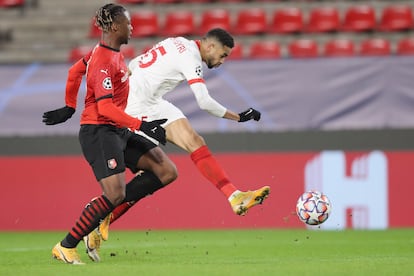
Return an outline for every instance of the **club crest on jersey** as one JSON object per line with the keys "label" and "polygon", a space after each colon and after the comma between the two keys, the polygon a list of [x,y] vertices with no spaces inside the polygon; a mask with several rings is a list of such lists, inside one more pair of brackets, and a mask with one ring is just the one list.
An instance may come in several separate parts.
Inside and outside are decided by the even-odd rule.
{"label": "club crest on jersey", "polygon": [[106,78],[102,81],[102,85],[104,89],[108,90],[112,89],[112,84],[111,79],[112,78],[108,77]]}
{"label": "club crest on jersey", "polygon": [[117,163],[115,159],[111,159],[107,161],[108,167],[110,169],[115,169],[117,167]]}
{"label": "club crest on jersey", "polygon": [[195,72],[201,79],[203,74],[202,73],[202,67],[201,66],[197,66],[195,69]]}

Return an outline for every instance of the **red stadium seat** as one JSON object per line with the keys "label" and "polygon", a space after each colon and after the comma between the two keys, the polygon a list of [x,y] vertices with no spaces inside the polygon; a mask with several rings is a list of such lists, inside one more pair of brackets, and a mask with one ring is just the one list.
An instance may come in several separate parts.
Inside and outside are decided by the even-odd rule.
{"label": "red stadium seat", "polygon": [[150,50],[150,49],[154,47],[154,45],[152,44],[148,44],[150,45],[147,45],[143,47],[140,49],[138,54],[140,55],[145,53]]}
{"label": "red stadium seat", "polygon": [[324,56],[329,57],[351,56],[355,56],[355,47],[353,41],[348,39],[333,39],[333,40],[326,42],[324,46]]}
{"label": "red stadium seat", "polygon": [[0,0],[0,8],[8,8],[19,7],[23,7],[25,3],[25,1],[23,0]]}
{"label": "red stadium seat", "polygon": [[288,46],[289,51],[289,55],[294,58],[304,58],[317,57],[318,55],[318,47],[317,43],[313,40],[307,39],[301,39],[290,42]]}
{"label": "red stadium seat", "polygon": [[360,49],[360,55],[365,56],[379,56],[390,55],[391,53],[391,46],[389,41],[385,39],[377,38],[373,38],[375,39],[368,39],[361,42]]}
{"label": "red stadium seat", "polygon": [[190,35],[195,33],[194,17],[192,12],[187,10],[179,10],[177,11],[171,11],[166,14],[163,31],[162,29],[161,33],[162,35],[169,36],[175,36]]}
{"label": "red stadium seat", "polygon": [[202,13],[201,18],[201,22],[199,26],[199,32],[200,34],[204,34],[208,32],[210,30],[214,28],[221,28],[230,31],[231,27],[231,25],[230,14],[228,10],[222,9],[209,9],[211,10],[206,10]]}
{"label": "red stadium seat", "polygon": [[255,42],[250,45],[250,48],[249,57],[255,59],[279,58],[281,55],[280,45],[276,42],[272,41],[264,41],[260,42]]}
{"label": "red stadium seat", "polygon": [[394,5],[383,8],[380,23],[379,30],[384,31],[400,31],[412,29],[414,24],[413,19],[412,8],[408,5]]}
{"label": "red stadium seat", "polygon": [[85,46],[78,46],[71,49],[69,53],[68,62],[70,63],[74,63],[78,61],[78,60],[82,58],[87,54],[93,49],[93,46],[87,45],[83,45]]}
{"label": "red stadium seat", "polygon": [[132,36],[133,37],[139,37],[154,36],[158,34],[159,30],[159,25],[157,13],[153,11],[149,10],[141,10],[139,11],[133,12],[131,15],[131,23],[133,27]]}
{"label": "red stadium seat", "polygon": [[133,5],[136,4],[140,4],[150,1],[148,0],[118,0],[116,1],[120,4],[129,4]]}
{"label": "red stadium seat", "polygon": [[397,44],[396,54],[399,55],[414,55],[414,38],[405,38],[400,40],[399,40]]}
{"label": "red stadium seat", "polygon": [[173,4],[179,2],[178,0],[148,0],[151,2],[155,4]]}
{"label": "red stadium seat", "polygon": [[261,34],[266,32],[267,23],[266,18],[266,14],[264,10],[259,8],[254,9],[246,9],[239,11],[236,18],[236,23],[233,32],[236,34],[246,35]]}
{"label": "red stadium seat", "polygon": [[136,55],[136,51],[134,47],[135,46],[129,45],[122,45],[121,47],[121,51],[126,59],[131,59],[135,58],[137,54]]}
{"label": "red stadium seat", "polygon": [[91,22],[90,23],[88,37],[91,38],[97,38],[101,37],[101,33],[102,33],[100,29],[95,25],[95,18],[92,18]]}
{"label": "red stadium seat", "polygon": [[376,28],[376,20],[375,11],[373,7],[368,5],[359,5],[355,6],[351,6],[345,11],[345,15],[344,22],[342,28],[344,31],[357,32],[362,32],[371,31]]}
{"label": "red stadium seat", "polygon": [[[92,50],[95,45],[91,46],[87,45],[81,45],[83,46],[78,46],[71,49],[69,53],[68,62],[73,63],[77,61],[82,58]],[[131,59],[135,57],[136,53],[135,48],[131,45],[122,45],[121,47],[121,51],[126,59]]]}
{"label": "red stadium seat", "polygon": [[303,31],[303,16],[301,10],[298,8],[292,7],[286,8],[278,9],[273,12],[271,23],[270,23],[268,28],[268,32],[273,33],[297,33]]}
{"label": "red stadium seat", "polygon": [[320,33],[327,32],[332,32],[337,31],[340,27],[340,21],[339,12],[336,8],[332,7],[317,7],[310,11],[309,19],[306,30],[308,32],[316,32]]}
{"label": "red stadium seat", "polygon": [[230,55],[227,59],[235,60],[238,59],[242,59],[244,56],[243,52],[243,48],[241,44],[237,43],[235,43],[234,47],[233,47]]}
{"label": "red stadium seat", "polygon": [[189,3],[196,4],[194,3],[200,4],[209,3],[213,1],[211,0],[183,0],[181,2],[185,3]]}

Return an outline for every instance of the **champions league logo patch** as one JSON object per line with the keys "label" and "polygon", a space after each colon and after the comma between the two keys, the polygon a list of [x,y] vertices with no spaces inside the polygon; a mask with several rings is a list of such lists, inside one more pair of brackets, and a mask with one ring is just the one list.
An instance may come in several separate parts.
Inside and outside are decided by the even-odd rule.
{"label": "champions league logo patch", "polygon": [[117,167],[117,163],[115,159],[111,159],[107,161],[108,167],[110,169],[115,169]]}
{"label": "champions league logo patch", "polygon": [[107,90],[113,89],[112,88],[112,84],[111,79],[112,78],[108,77],[104,79],[102,83],[103,88]]}
{"label": "champions league logo patch", "polygon": [[202,67],[201,66],[197,66],[195,70],[195,72],[201,79],[202,77]]}

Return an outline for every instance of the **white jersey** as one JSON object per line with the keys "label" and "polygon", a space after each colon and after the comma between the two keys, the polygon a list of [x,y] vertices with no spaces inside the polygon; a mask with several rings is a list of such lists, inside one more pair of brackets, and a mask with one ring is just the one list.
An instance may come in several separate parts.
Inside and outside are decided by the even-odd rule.
{"label": "white jersey", "polygon": [[129,68],[131,75],[129,80],[130,84],[130,89],[127,106],[125,112],[132,116],[140,118],[144,116],[152,120],[162,116],[167,116],[168,120],[167,124],[180,117],[184,117],[181,112],[176,116],[168,116],[170,114],[160,114],[160,107],[165,105],[166,100],[162,98],[165,94],[171,91],[181,83],[186,80],[194,94],[198,104],[201,108],[218,117],[222,117],[226,111],[224,107],[211,98],[204,83],[202,67],[202,61],[199,48],[199,42],[181,37],[176,37],[163,40],[145,53],[131,60],[129,64]]}

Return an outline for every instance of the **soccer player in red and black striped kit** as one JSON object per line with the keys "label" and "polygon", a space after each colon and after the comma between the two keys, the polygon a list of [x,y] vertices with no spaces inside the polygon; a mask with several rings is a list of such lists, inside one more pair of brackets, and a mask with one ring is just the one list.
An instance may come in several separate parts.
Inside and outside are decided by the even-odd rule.
{"label": "soccer player in red and black striped kit", "polygon": [[[189,40],[183,37],[170,37],[158,43],[151,49],[130,61],[129,66],[130,74],[130,90],[126,109],[126,113],[139,118],[147,118],[151,120],[167,119],[169,120],[161,125],[166,128],[166,137],[168,141],[187,151],[200,173],[209,181],[227,198],[234,213],[242,216],[246,214],[250,208],[262,203],[268,196],[270,192],[270,186],[265,186],[256,190],[243,192],[235,186],[210,151],[201,135],[197,133],[181,110],[163,97],[166,94],[171,92],[182,82],[188,83],[200,108],[217,117],[240,122],[246,122],[251,120],[260,121],[260,112],[252,108],[237,114],[223,106],[211,97],[204,80],[202,66],[204,62],[210,69],[219,67],[231,53],[234,43],[233,37],[225,30],[217,28],[211,30],[199,40]],[[127,202],[118,206],[100,225],[97,231],[91,232],[86,239],[88,254],[96,252],[100,245],[100,240],[108,240],[109,225],[118,219],[133,206],[135,202]],[[86,67],[82,61],[78,61],[70,68],[66,89],[77,95],[82,78],[85,73]],[[88,59],[89,54],[84,58]]]}
{"label": "soccer player in red and black striped kit", "polygon": [[[146,122],[130,116],[124,112],[129,91],[128,69],[120,52],[121,44],[127,44],[131,34],[132,28],[128,11],[122,6],[114,4],[106,4],[98,10],[96,16],[96,23],[102,30],[102,38],[87,62],[87,94],[85,100],[85,108],[81,116],[79,139],[84,156],[92,168],[96,178],[103,190],[103,194],[90,201],[84,209],[80,217],[65,238],[54,246],[51,256],[68,264],[83,264],[76,249],[79,242],[99,225],[100,221],[109,215],[115,207],[125,202],[135,202],[163,187],[177,178],[177,172],[174,164],[158,146],[149,140],[132,132],[139,130],[163,144],[166,144],[165,130],[160,126],[165,120]],[[66,93],[66,107],[44,113],[42,121],[48,125],[52,125],[64,122],[72,116],[75,111],[76,99]],[[125,170],[126,166],[135,173],[143,169],[143,173],[137,174],[126,186],[125,181]],[[99,261],[98,254],[94,260]]]}

